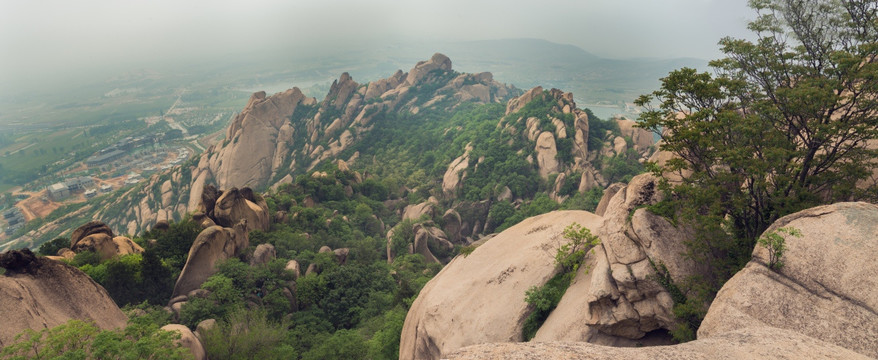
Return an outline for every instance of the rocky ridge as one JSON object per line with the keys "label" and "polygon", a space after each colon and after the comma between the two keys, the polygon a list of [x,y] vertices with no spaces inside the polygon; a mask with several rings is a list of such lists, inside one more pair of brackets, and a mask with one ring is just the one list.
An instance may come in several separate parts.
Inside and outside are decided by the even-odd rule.
{"label": "rocky ridge", "polygon": [[[655,202],[654,179],[642,174],[614,194],[596,231],[603,243],[585,260],[590,272],[580,271],[556,308],[531,342],[521,343],[520,321],[524,304],[524,290],[540,281],[515,285],[520,295],[496,304],[486,314],[502,314],[513,321],[497,322],[471,307],[460,313],[452,303],[438,306],[440,298],[475,303],[484,297],[456,291],[469,286],[485,287],[492,277],[502,276],[527,261],[508,264],[485,263],[476,276],[449,278],[467,261],[488,261],[484,259],[455,259],[425,287],[407,315],[399,358],[448,358],[452,359],[525,358],[567,359],[572,358],[654,358],[658,357],[702,359],[725,358],[869,358],[876,357],[878,325],[875,300],[874,258],[878,255],[874,236],[878,222],[878,206],[865,203],[841,203],[809,209],[778,220],[767,232],[788,226],[801,230],[803,237],[786,236],[785,265],[777,271],[767,268],[767,249],[757,245],[751,262],[723,286],[710,308],[694,342],[670,346],[665,333],[674,323],[667,292],[655,281],[655,268],[638,265],[645,259],[666,264],[669,276],[676,280],[697,272],[699,267],[681,256],[682,239],[692,235],[637,206]],[[505,231],[469,255],[480,258],[494,239],[504,238]],[[459,283],[442,293],[432,291],[433,287],[453,280]],[[496,324],[490,331],[470,331],[471,324]],[[526,252],[523,247],[510,242],[509,253]],[[490,258],[505,258],[503,250]],[[661,345],[635,349],[618,347]],[[630,224],[621,226],[630,212]]]}

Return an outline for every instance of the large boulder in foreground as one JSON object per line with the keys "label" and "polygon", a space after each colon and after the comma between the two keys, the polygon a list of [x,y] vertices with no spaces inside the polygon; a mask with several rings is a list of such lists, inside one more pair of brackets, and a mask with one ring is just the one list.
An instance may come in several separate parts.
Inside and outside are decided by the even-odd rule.
{"label": "large boulder in foreground", "polygon": [[522,341],[522,325],[529,313],[528,304],[524,301],[526,290],[532,286],[545,284],[555,273],[554,253],[565,241],[562,235],[564,228],[575,221],[584,227],[596,229],[602,218],[586,211],[557,211],[527,219],[492,238],[477,248],[469,256],[458,256],[454,259],[422,289],[407,315],[402,333],[400,352],[400,359],[434,359],[464,346],[487,342]]}
{"label": "large boulder in foreground", "polygon": [[102,329],[111,329],[124,327],[127,321],[126,317],[104,289],[79,269],[54,260],[36,256],[28,250],[8,251],[0,255],[0,264],[5,270],[5,274],[0,276],[0,316],[3,320],[3,324],[0,328],[0,347],[10,345],[17,334],[26,329],[40,330],[61,325],[72,319],[92,321]]}
{"label": "large boulder in foreground", "polygon": [[225,228],[218,226],[212,226],[201,231],[190,248],[186,262],[176,282],[172,298],[187,294],[193,290],[199,289],[204,282],[217,271],[216,266],[217,262],[237,256],[243,252],[249,245],[249,240],[246,221],[241,221],[232,228]]}
{"label": "large boulder in foreground", "polygon": [[779,219],[765,233],[771,232],[783,227],[791,227],[801,231],[803,237],[785,236],[786,250],[782,258],[785,266],[776,270],[768,269],[768,250],[761,246],[756,246],[751,262],[724,285],[713,302],[698,332],[698,339],[712,338],[724,333],[754,326],[769,326],[799,333],[849,349],[870,357],[878,357],[878,249],[878,204],[858,203],[840,203],[812,208]]}
{"label": "large boulder in foreground", "polygon": [[673,313],[673,301],[668,291],[656,281],[656,273],[652,264],[664,264],[675,282],[697,273],[696,264],[682,255],[686,250],[683,242],[692,235],[684,229],[673,226],[669,220],[648,211],[644,206],[660,200],[657,179],[648,174],[635,176],[627,185],[618,188],[608,203],[601,225],[595,232],[602,242],[586,256],[585,262],[555,309],[546,320],[535,336],[534,341],[585,341],[602,345],[623,346],[643,346],[666,345],[672,343],[668,331],[677,325]]}
{"label": "large boulder in foreground", "polygon": [[555,360],[580,359],[609,360],[696,359],[700,360],[731,359],[787,359],[791,360],[806,359],[845,359],[856,360],[869,358],[853,351],[790,331],[766,327],[759,327],[724,333],[719,336],[706,339],[702,339],[678,345],[631,348],[602,346],[584,342],[539,342],[482,344],[464,348],[447,355],[448,359],[488,360],[493,359],[521,360],[528,359]]}

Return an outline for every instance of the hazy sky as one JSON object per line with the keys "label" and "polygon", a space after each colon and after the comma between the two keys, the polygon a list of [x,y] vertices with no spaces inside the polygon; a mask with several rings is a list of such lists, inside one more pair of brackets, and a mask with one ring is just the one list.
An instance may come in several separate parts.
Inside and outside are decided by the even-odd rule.
{"label": "hazy sky", "polygon": [[192,60],[223,54],[275,48],[292,48],[318,45],[338,48],[350,43],[382,41],[480,40],[510,38],[540,38],[559,43],[575,45],[595,54],[607,57],[694,57],[708,59],[718,58],[717,41],[724,36],[746,37],[746,22],[754,16],[744,0],[448,0],[441,1],[267,0],[230,1],[226,0],[194,1],[172,0],[1,0],[0,8],[0,81],[12,83],[34,76],[73,73],[83,69],[116,68],[136,62]]}

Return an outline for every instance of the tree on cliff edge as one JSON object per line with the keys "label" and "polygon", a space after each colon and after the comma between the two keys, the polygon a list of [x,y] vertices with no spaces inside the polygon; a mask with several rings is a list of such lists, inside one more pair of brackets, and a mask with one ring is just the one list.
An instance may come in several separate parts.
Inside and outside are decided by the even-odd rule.
{"label": "tree on cliff edge", "polygon": [[713,271],[708,282],[716,289],[749,259],[756,240],[769,225],[782,216],[819,204],[852,199],[876,198],[876,186],[864,186],[864,180],[872,176],[878,161],[878,4],[874,0],[751,0],[750,5],[759,15],[748,27],[756,34],[756,41],[726,38],[719,41],[726,58],[711,62],[713,75],[686,68],[674,71],[662,80],[661,89],[638,99],[637,103],[647,109],[641,116],[641,126],[662,134],[662,148],[677,156],[655,172],[674,172],[682,175],[682,181],[666,185],[678,215],[693,222],[699,229],[699,239],[690,245],[691,255],[705,262]]}

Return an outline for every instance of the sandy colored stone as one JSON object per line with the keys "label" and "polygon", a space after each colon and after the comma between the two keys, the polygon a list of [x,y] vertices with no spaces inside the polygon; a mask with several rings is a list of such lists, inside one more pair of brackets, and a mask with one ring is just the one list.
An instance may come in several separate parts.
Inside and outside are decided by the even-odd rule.
{"label": "sandy colored stone", "polygon": [[26,329],[40,330],[61,325],[72,319],[92,321],[101,329],[114,329],[126,326],[127,318],[108,294],[106,290],[77,268],[62,263],[36,256],[27,249],[20,251],[10,251],[0,254],[0,266],[6,268],[6,273],[0,276],[0,316],[3,320],[3,326],[0,326],[0,347],[10,345],[17,334]]}
{"label": "sandy colored stone", "polygon": [[216,200],[216,205],[213,211],[213,219],[219,226],[230,227],[242,220],[247,220],[248,230],[259,230],[266,231],[270,228],[270,223],[267,206],[262,206],[248,199],[243,194],[247,192],[253,193],[249,188],[244,188],[240,190],[236,188],[232,188],[222,193],[223,194]]}
{"label": "sandy colored stone", "polygon": [[176,282],[172,297],[187,294],[191,291],[200,288],[202,283],[217,271],[216,266],[217,262],[236,256],[249,246],[246,222],[242,221],[233,228],[225,228],[218,226],[210,227],[201,231],[190,248],[186,262]]}
{"label": "sandy colored stone", "polygon": [[206,360],[207,356],[204,348],[201,342],[189,328],[183,325],[175,324],[169,324],[161,327],[161,330],[178,332],[182,337],[176,341],[183,347],[187,348],[194,358],[196,360]]}
{"label": "sandy colored stone", "polygon": [[559,163],[556,157],[557,153],[556,145],[554,137],[551,132],[545,131],[540,134],[536,143],[535,149],[540,176],[547,179],[550,174],[557,173],[559,170]]}
{"label": "sandy colored stone", "polygon": [[812,208],[779,219],[765,232],[770,232],[782,227],[791,227],[801,231],[803,237],[785,236],[786,250],[782,259],[785,265],[777,271],[767,268],[768,254],[764,247],[758,245],[753,253],[754,258],[724,285],[715,298],[698,332],[698,338],[711,338],[723,333],[747,327],[765,325],[793,331],[849,349],[871,357],[878,357],[878,264],[875,260],[878,256],[878,205],[859,202],[855,203],[840,203]]}
{"label": "sandy colored stone", "polygon": [[448,354],[446,359],[465,360],[485,360],[494,359],[517,360],[535,359],[548,360],[589,359],[598,360],[614,360],[618,359],[635,360],[670,359],[714,360],[759,359],[771,360],[780,359],[790,360],[807,359],[844,359],[857,360],[870,358],[847,349],[793,332],[780,329],[764,327],[757,327],[738,330],[707,339],[702,339],[678,345],[646,347],[612,347],[580,342],[539,342],[517,343],[495,343],[470,346]]}
{"label": "sandy colored stone", "polygon": [[253,256],[250,262],[251,266],[259,265],[263,265],[268,263],[276,258],[276,251],[273,245],[269,244],[259,244],[254,251]]}
{"label": "sandy colored stone", "polygon": [[544,283],[555,274],[554,254],[564,241],[561,234],[564,228],[574,221],[590,228],[597,227],[602,218],[584,211],[557,211],[527,219],[492,238],[477,248],[468,256],[457,256],[436,276],[424,287],[408,313],[402,333],[400,352],[400,359],[434,359],[464,346],[493,341],[521,341],[521,325],[528,313],[524,297],[526,290],[532,286]]}

